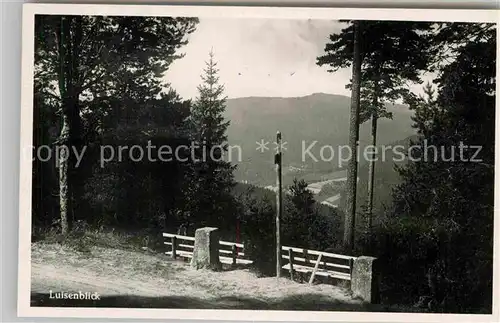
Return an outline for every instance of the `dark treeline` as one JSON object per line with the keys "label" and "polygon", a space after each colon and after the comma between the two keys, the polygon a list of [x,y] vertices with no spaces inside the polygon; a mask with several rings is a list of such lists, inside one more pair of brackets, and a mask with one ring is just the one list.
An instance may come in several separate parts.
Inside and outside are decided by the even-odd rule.
{"label": "dark treeline", "polygon": [[[182,58],[182,49],[199,22],[196,18],[114,17],[86,16],[36,16],[34,95],[34,153],[41,147],[72,147],[69,153],[47,161],[35,157],[33,163],[33,235],[38,236],[51,229],[66,236],[81,225],[99,228],[112,227],[134,232],[143,231],[159,238],[161,232],[175,232],[182,225],[190,236],[201,226],[217,226],[225,239],[244,242],[259,269],[266,274],[273,274],[275,196],[273,192],[252,186],[234,183],[233,173],[236,166],[225,159],[228,121],[223,118],[226,101],[223,86],[219,83],[216,59],[210,52],[204,71],[185,70],[185,74],[201,73],[198,95],[194,100],[184,100],[162,79],[171,62]],[[426,160],[405,163],[398,166],[399,184],[393,187],[375,185],[377,177],[375,162],[368,166],[368,183],[359,181],[358,195],[347,200],[358,202],[356,214],[345,214],[318,203],[303,180],[295,180],[287,189],[282,225],[282,244],[314,249],[372,255],[380,258],[383,273],[382,296],[383,302],[413,304],[419,300],[435,312],[491,312],[493,236],[493,189],[496,29],[492,24],[442,24],[387,22],[360,22],[356,31],[351,20],[340,34],[332,35],[318,64],[331,66],[332,72],[357,62],[361,67],[360,75],[347,86],[360,88],[359,122],[372,121],[372,141],[376,144],[377,119],[391,116],[385,109],[385,103],[403,100],[415,111],[413,122],[418,135],[412,144],[422,147],[426,144],[445,148],[445,156],[460,157],[459,145],[482,146],[478,155],[471,149],[465,151],[465,159],[473,157],[482,161],[444,160],[430,151]],[[427,85],[424,97],[414,96],[405,85],[409,82],[422,83],[423,72],[433,72],[438,76],[433,86]],[[160,146],[168,146],[170,152],[181,151],[168,162],[161,161]],[[343,250],[342,232],[355,243]],[[382,209],[376,202],[378,195],[390,196]],[[357,56],[352,54],[355,31],[360,45]],[[194,142],[199,144],[194,150],[176,149]],[[74,151],[84,152],[80,160]]]}
{"label": "dark treeline", "polygon": [[34,112],[34,147],[46,145],[53,150],[58,146],[74,147],[79,151],[86,149],[80,164],[71,152],[69,158],[59,155],[59,162],[44,162],[36,157],[34,162],[33,223],[34,229],[56,226],[66,235],[79,220],[91,225],[113,225],[131,228],[165,226],[166,216],[175,212],[180,202],[169,196],[177,196],[184,190],[178,177],[190,168],[176,162],[159,164],[131,161],[127,150],[122,161],[114,160],[101,167],[101,147],[109,145],[116,155],[119,147],[138,145],[145,149],[149,140],[156,145],[170,145],[174,148],[189,141],[189,128],[190,102],[182,100],[170,87],[162,84],[161,77],[171,63],[182,56],[177,51],[187,43],[186,36],[195,30],[197,18],[118,17],[83,16],[36,16]]}
{"label": "dark treeline", "polygon": [[[383,185],[376,187],[380,193],[374,192],[375,162],[371,162],[368,171],[368,183],[360,182],[362,194],[348,200],[358,200],[356,222],[350,219],[354,214],[346,213],[346,221],[354,225],[345,228],[347,236],[357,235],[354,239],[357,252],[375,255],[382,260],[384,296],[391,302],[413,303],[418,299],[421,306],[437,312],[492,312],[493,211],[496,60],[496,25],[484,23],[425,23],[361,21],[356,24],[346,20],[347,26],[338,34],[332,36],[325,49],[326,54],[318,59],[318,64],[331,66],[333,71],[356,62],[361,65],[360,77],[352,80],[350,87],[358,86],[361,90],[361,104],[358,117],[360,122],[372,120],[372,140],[375,145],[378,117],[389,117],[381,103],[402,99],[415,113],[413,120],[418,136],[409,143],[417,148],[412,151],[413,161],[398,165],[390,164],[400,176],[400,183],[394,187]],[[425,85],[425,95],[417,97],[408,90],[407,81],[422,83],[421,74],[431,72],[438,76],[433,83]],[[380,195],[387,196],[386,191],[392,189],[392,195],[383,208],[373,209],[373,201]],[[360,51],[354,52],[354,33],[358,33]],[[425,149],[431,145],[438,148]]]}
{"label": "dark treeline", "polygon": [[[80,161],[70,152],[70,158],[59,157],[48,162],[35,158],[34,165],[33,206],[33,228],[43,230],[52,226],[67,235],[77,223],[97,227],[112,227],[127,230],[149,230],[152,234],[175,231],[181,225],[187,228],[190,235],[198,227],[207,225],[218,226],[225,232],[233,231],[236,223],[236,201],[232,193],[234,187],[233,172],[234,166],[215,155],[224,153],[228,122],[221,117],[225,107],[224,89],[218,82],[216,63],[211,52],[205,70],[194,73],[202,73],[198,97],[193,101],[182,100],[170,86],[163,83],[162,76],[173,61],[182,57],[178,50],[187,43],[187,35],[195,31],[197,18],[104,17],[70,16],[38,16],[36,20],[35,128],[34,137],[35,148],[47,145],[53,149],[62,145],[84,152],[84,156]],[[184,149],[192,143],[196,143],[195,149]],[[215,154],[204,157],[215,146]]]}

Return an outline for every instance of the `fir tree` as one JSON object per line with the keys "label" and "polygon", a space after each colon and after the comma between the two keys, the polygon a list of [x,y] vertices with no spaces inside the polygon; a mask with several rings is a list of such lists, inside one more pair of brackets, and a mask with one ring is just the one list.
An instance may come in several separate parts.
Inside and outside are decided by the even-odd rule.
{"label": "fir tree", "polygon": [[230,122],[224,119],[224,112],[226,108],[226,96],[224,96],[224,86],[219,83],[217,64],[214,59],[214,53],[211,51],[202,76],[202,82],[198,87],[198,95],[192,107],[190,121],[192,143],[195,147],[190,183],[188,189],[188,200],[190,221],[195,221],[199,226],[210,225],[215,225],[223,230],[230,230],[234,219],[234,202],[231,191],[235,183],[233,173],[235,168],[225,156],[228,146],[226,133]]}
{"label": "fir tree", "polygon": [[297,245],[308,248],[309,234],[311,224],[316,216],[315,201],[313,193],[307,189],[308,184],[303,179],[301,180],[294,178],[293,183],[288,188],[289,194],[286,195],[285,204],[286,211],[284,215],[282,232],[283,230],[284,243],[290,245]]}

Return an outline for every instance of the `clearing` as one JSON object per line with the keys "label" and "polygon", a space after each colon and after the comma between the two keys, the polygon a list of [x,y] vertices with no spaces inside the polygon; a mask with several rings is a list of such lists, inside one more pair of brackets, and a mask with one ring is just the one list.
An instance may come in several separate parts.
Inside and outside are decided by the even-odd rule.
{"label": "clearing", "polygon": [[[167,256],[148,252],[99,247],[92,247],[82,253],[68,246],[55,243],[36,242],[32,244],[32,267],[31,298],[32,306],[72,306],[117,307],[180,308],[229,309],[261,309],[366,311],[375,309],[351,298],[347,290],[339,287],[324,284],[312,285],[293,282],[285,278],[277,279],[273,277],[260,278],[247,269],[216,272],[192,269],[186,262],[170,260]],[[50,298],[50,292],[98,292],[101,296],[101,300],[58,300]]]}

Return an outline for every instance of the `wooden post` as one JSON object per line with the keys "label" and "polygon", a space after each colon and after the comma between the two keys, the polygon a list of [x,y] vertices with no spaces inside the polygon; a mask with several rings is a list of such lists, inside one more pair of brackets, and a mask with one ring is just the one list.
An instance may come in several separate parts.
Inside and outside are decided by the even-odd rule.
{"label": "wooden post", "polygon": [[290,269],[290,278],[293,282],[294,278],[294,270],[293,265],[294,261],[294,257],[292,248],[289,248],[288,251],[289,255]]}
{"label": "wooden post", "polygon": [[309,264],[308,253],[307,249],[304,249],[303,252],[303,256],[305,260],[305,263],[306,265]]}
{"label": "wooden post", "polygon": [[275,156],[276,172],[276,182],[277,186],[276,203],[277,207],[276,208],[276,277],[279,278],[281,274],[281,254],[280,227],[280,220],[282,216],[282,154],[281,149],[282,141],[281,134],[278,130],[276,139],[277,151]]}
{"label": "wooden post", "polygon": [[351,279],[352,279],[353,265],[353,259],[351,258],[349,258],[349,267]]}
{"label": "wooden post", "polygon": [[235,244],[233,244],[232,247],[232,265],[235,266],[236,264],[237,252],[237,248]]}
{"label": "wooden post", "polygon": [[176,236],[173,236],[172,239],[172,259],[176,259],[176,251],[177,247],[176,244],[177,240]]}
{"label": "wooden post", "polygon": [[315,266],[311,275],[309,282],[309,284],[312,284],[314,280],[316,272],[319,266],[320,260],[321,262],[322,254],[319,254],[319,255],[315,264]]}

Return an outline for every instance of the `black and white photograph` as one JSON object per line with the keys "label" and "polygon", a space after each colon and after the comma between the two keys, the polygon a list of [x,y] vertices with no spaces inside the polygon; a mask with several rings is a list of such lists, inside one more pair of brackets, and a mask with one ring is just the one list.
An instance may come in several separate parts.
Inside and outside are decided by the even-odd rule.
{"label": "black and white photograph", "polygon": [[115,5],[43,5],[24,5],[19,276],[19,313],[42,316],[146,318],[212,318],[238,320],[333,321],[341,319],[394,321],[439,320],[491,320],[498,312],[498,299],[494,299],[495,193],[497,30],[498,12],[483,10],[364,9]]}

